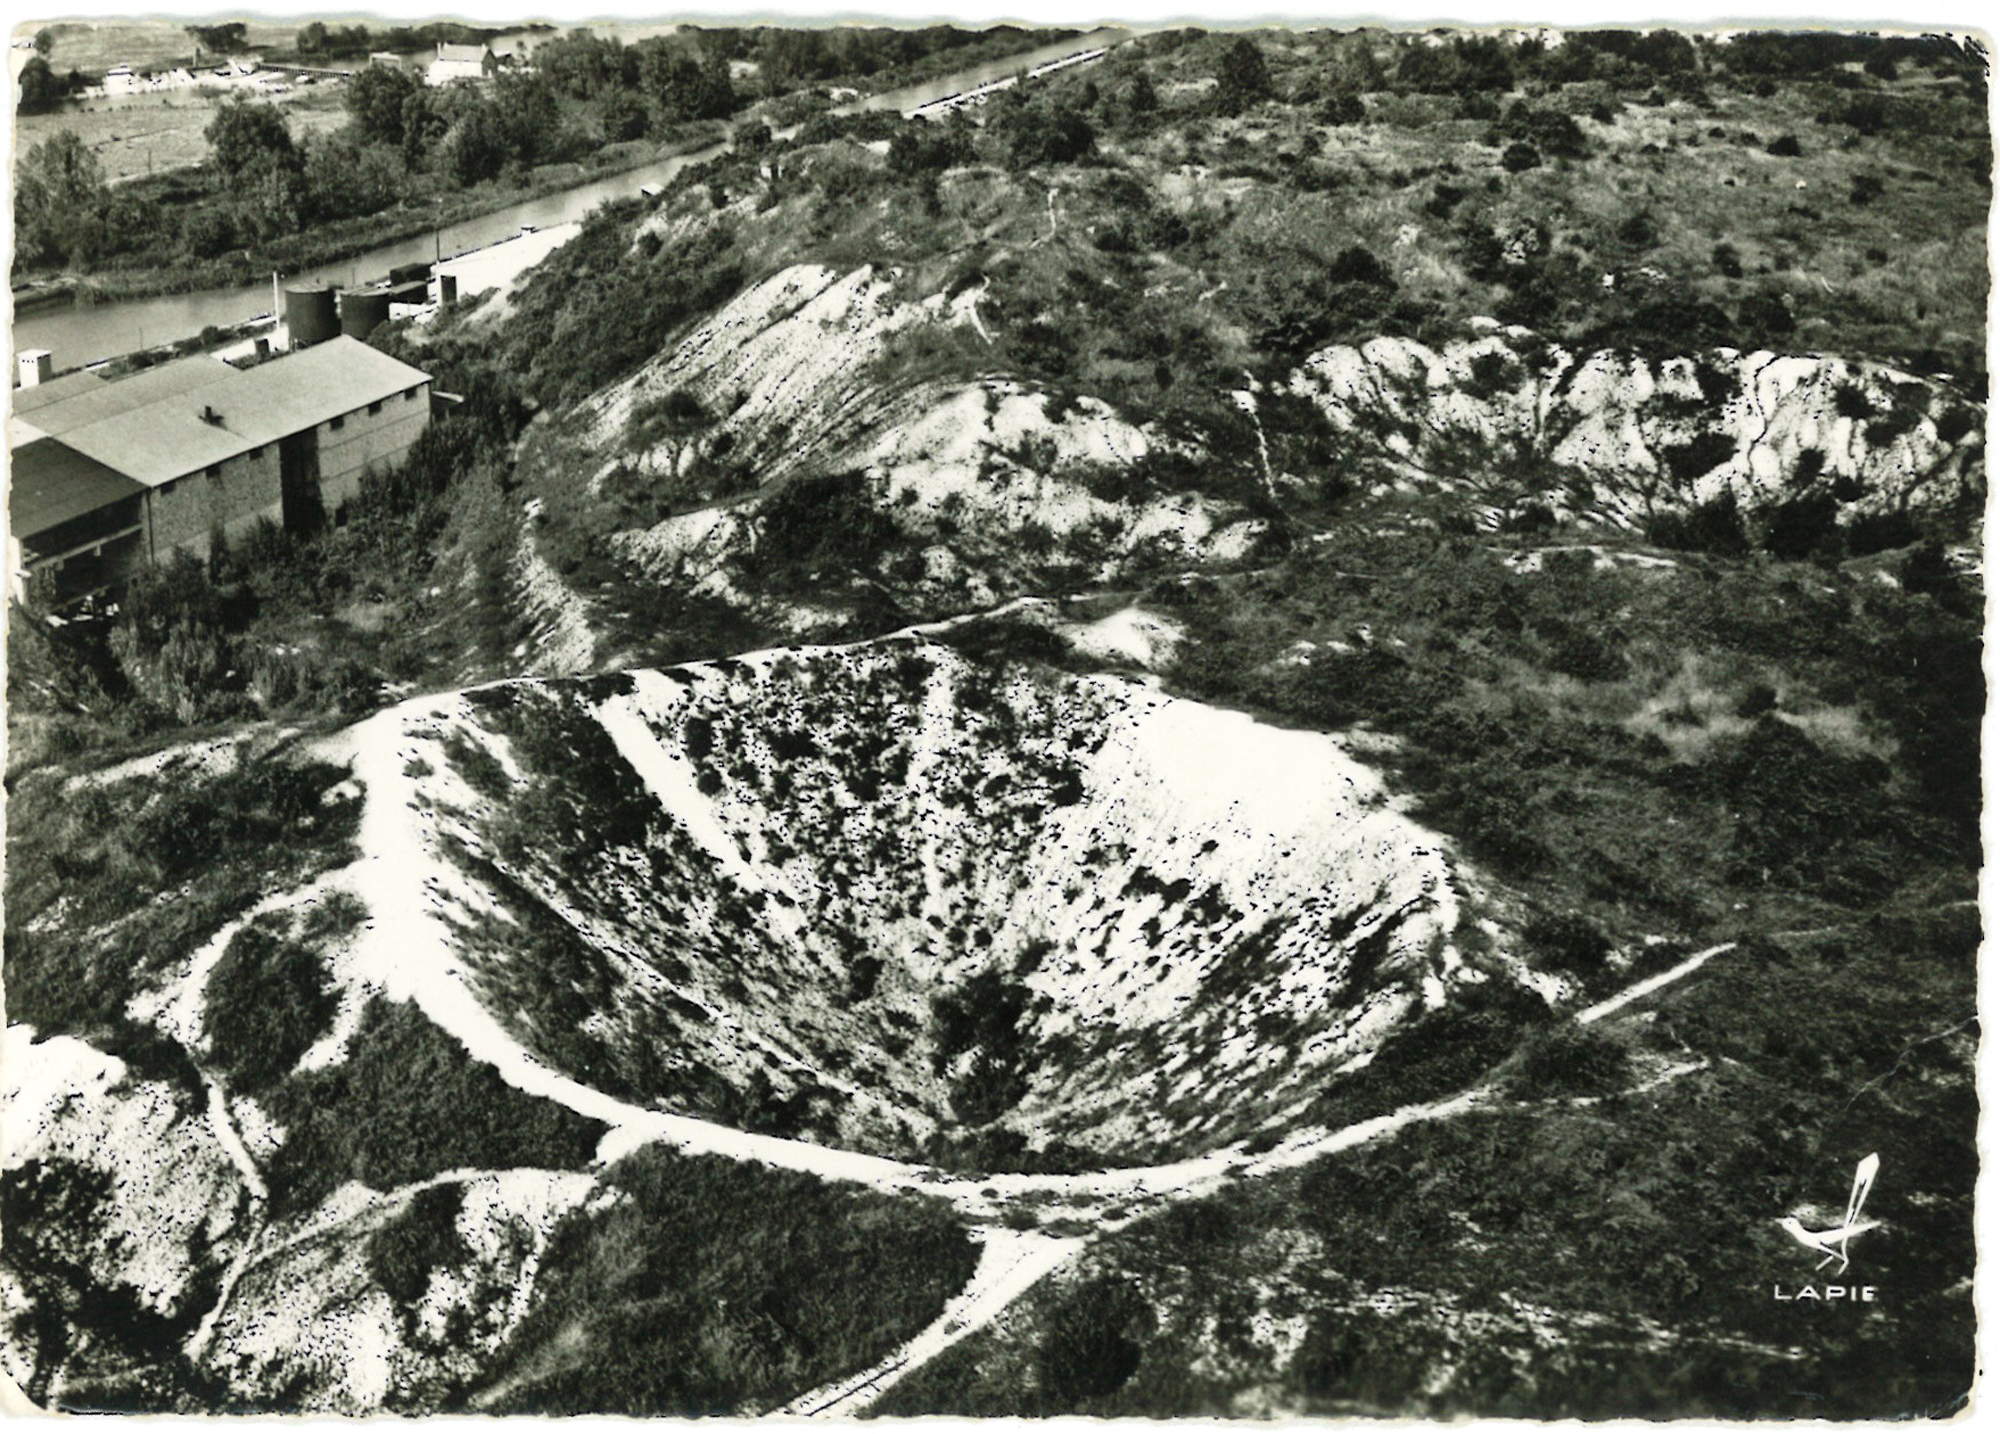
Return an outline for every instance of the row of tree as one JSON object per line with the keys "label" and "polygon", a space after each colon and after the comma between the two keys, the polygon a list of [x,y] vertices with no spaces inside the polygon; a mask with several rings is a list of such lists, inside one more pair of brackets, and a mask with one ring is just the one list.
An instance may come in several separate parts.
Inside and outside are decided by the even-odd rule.
{"label": "row of tree", "polygon": [[[321,21],[312,21],[298,30],[294,46],[300,55],[332,58],[364,56],[375,51],[405,54],[433,49],[437,44],[487,44],[504,32],[498,29],[477,27],[451,22],[438,22],[417,26],[397,26],[372,32],[367,25],[329,26]],[[530,30],[542,27],[526,26]]]}
{"label": "row of tree", "polygon": [[22,113],[41,113],[55,109],[65,100],[83,90],[89,82],[79,70],[71,69],[66,76],[58,76],[44,56],[38,53],[26,62],[17,80],[19,87],[18,110]]}

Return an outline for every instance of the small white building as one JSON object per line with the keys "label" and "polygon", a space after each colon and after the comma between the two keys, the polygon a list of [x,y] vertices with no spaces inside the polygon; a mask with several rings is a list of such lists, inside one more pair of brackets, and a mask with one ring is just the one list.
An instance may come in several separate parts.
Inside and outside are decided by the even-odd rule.
{"label": "small white building", "polygon": [[425,73],[425,83],[430,86],[443,86],[463,79],[480,80],[490,77],[498,67],[498,61],[492,50],[484,44],[474,46],[439,43],[436,56]]}

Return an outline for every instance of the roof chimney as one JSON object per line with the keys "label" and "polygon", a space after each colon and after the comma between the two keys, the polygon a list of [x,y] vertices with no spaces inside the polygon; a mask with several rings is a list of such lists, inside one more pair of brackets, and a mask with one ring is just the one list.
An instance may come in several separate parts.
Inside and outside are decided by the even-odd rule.
{"label": "roof chimney", "polygon": [[223,423],[223,417],[210,405],[205,405],[201,412],[200,417],[205,423],[220,427]]}

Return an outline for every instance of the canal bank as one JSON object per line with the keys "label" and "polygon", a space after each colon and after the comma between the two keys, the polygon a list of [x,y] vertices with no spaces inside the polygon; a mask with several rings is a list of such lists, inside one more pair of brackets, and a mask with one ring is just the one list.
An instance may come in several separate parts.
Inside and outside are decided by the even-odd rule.
{"label": "canal bank", "polygon": [[[248,284],[71,307],[54,305],[15,314],[13,350],[47,349],[59,371],[191,337],[210,327],[228,329],[270,309],[269,276]],[[666,184],[687,167],[704,163],[725,151],[727,145],[717,144],[595,178],[578,185],[501,208],[283,276],[286,282],[316,282],[346,289],[376,279],[400,267],[484,249],[527,228],[548,229],[578,221],[604,201],[633,195],[645,186]],[[861,98],[833,109],[834,114],[894,111],[908,115],[934,103],[1085,52],[1105,50],[1130,38],[1129,32],[1105,29],[955,72],[924,83]]]}

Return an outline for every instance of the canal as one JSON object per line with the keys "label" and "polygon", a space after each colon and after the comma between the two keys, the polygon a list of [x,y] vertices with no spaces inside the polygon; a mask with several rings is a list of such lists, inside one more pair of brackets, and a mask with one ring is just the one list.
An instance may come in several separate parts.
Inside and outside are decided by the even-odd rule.
{"label": "canal", "polygon": [[[270,311],[272,293],[269,279],[251,285],[69,307],[55,307],[17,317],[13,330],[14,350],[48,349],[57,371],[197,334],[208,325],[227,326]],[[608,199],[633,195],[643,185],[664,183],[688,166],[703,163],[724,151],[718,145],[599,178],[576,187],[458,222],[415,238],[365,251],[342,261],[283,276],[284,282],[317,281],[345,287],[385,276],[392,268],[480,248],[515,234],[525,226],[544,228],[578,219]],[[1083,50],[1115,45],[1131,36],[1121,29],[1101,30],[965,69],[922,84],[869,96],[838,107],[834,113],[893,110],[902,112]]]}

